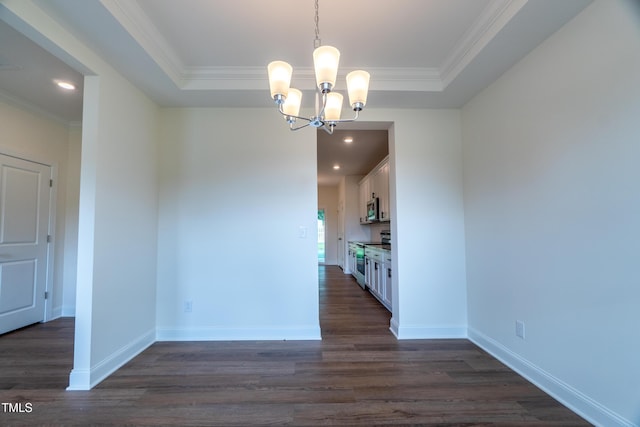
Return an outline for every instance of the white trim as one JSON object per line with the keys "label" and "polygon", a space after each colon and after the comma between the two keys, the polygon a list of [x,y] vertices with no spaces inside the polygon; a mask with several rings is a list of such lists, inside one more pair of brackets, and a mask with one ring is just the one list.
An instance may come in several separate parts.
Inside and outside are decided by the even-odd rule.
{"label": "white trim", "polygon": [[[148,16],[136,3],[124,0],[115,0],[101,3],[174,83],[178,87],[183,90],[264,90],[264,67],[245,67],[187,66],[180,58]],[[491,0],[484,10],[449,53],[439,68],[382,68],[369,70],[372,76],[371,91],[410,91],[441,92],[468,66],[523,7],[529,0]],[[296,86],[310,91],[316,86],[312,68],[296,69]]]}
{"label": "white trim", "polygon": [[596,426],[621,427],[638,427],[634,423],[617,414],[560,379],[547,372],[493,339],[472,328],[468,328],[468,334],[471,341],[496,358],[570,409]]}
{"label": "white trim", "polygon": [[395,337],[398,338],[399,324],[393,315],[390,321],[390,330]]}
{"label": "white trim", "polygon": [[399,340],[410,339],[462,339],[467,338],[467,329],[464,327],[450,327],[446,326],[442,327],[430,327],[414,325],[407,326],[403,326],[396,322],[392,318],[390,330]]}
{"label": "white trim", "polygon": [[127,0],[114,0],[109,2],[103,1],[101,3],[150,56],[176,85],[179,86],[184,67],[182,62],[161,33],[138,4]]}
{"label": "white trim", "polygon": [[155,330],[151,329],[146,333],[121,348],[108,356],[89,369],[73,369],[69,376],[70,383],[66,390],[72,391],[83,390],[90,390],[129,361],[145,350],[155,342]]}
{"label": "white trim", "polygon": [[[58,165],[55,163],[49,166],[49,179],[52,184],[49,188],[49,204],[48,227],[48,234],[50,237],[48,241],[47,254],[47,275],[45,289],[49,297],[45,300],[45,305],[44,322],[51,321],[57,317],[53,311],[53,300],[55,295],[54,284],[55,277],[56,243],[57,238],[56,231],[56,214],[58,206],[57,202],[58,194]],[[63,283],[60,283],[60,293],[62,294]]]}
{"label": "white trim", "polygon": [[[239,67],[212,66],[208,67],[187,67],[182,70],[179,82],[176,84],[183,90],[264,90],[265,82],[264,67]],[[444,85],[439,70],[435,68],[389,68],[380,67],[366,69],[372,75],[370,91],[411,91],[440,92],[444,89]],[[315,90],[315,76],[313,68],[309,67],[297,67],[293,85],[303,90]],[[338,80],[343,82],[346,77],[346,70],[341,70],[338,75]]]}
{"label": "white trim", "polygon": [[212,327],[204,327],[200,328],[158,328],[156,332],[156,341],[229,341],[242,340],[246,341],[261,340],[321,340],[321,332],[319,327],[281,328],[234,328]]}
{"label": "white trim", "polygon": [[88,390],[91,388],[88,386],[84,386],[84,384],[90,384],[90,377],[91,377],[89,369],[78,369],[74,368],[70,373],[69,380],[69,385],[66,390],[69,391],[81,391]]}
{"label": "white trim", "polygon": [[511,20],[524,6],[528,0],[492,0],[486,7],[478,18],[464,35],[443,62],[440,68],[440,73],[441,79],[445,88],[476,58],[489,43]]}
{"label": "white trim", "polygon": [[72,316],[65,316],[63,313],[63,308],[61,306],[55,307],[54,307],[51,312],[51,317],[47,320],[44,321],[49,321],[57,319],[61,317],[74,317]]}
{"label": "white trim", "polygon": [[64,304],[61,308],[61,313],[59,317],[75,317],[75,305],[69,306],[64,306]]}

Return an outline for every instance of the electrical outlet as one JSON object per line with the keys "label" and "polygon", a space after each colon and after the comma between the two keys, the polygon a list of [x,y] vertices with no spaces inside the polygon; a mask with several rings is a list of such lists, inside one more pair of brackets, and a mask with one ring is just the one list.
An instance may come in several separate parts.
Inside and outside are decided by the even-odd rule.
{"label": "electrical outlet", "polygon": [[184,312],[187,313],[191,313],[193,308],[192,303],[193,302],[189,300],[184,302]]}
{"label": "electrical outlet", "polygon": [[523,339],[525,338],[525,325],[523,321],[516,320],[516,327],[515,332],[517,337],[519,337]]}

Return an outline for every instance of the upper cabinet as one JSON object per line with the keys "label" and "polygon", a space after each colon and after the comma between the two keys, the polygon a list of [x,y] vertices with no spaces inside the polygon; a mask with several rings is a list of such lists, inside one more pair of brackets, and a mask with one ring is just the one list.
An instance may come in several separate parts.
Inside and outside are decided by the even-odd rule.
{"label": "upper cabinet", "polygon": [[389,161],[387,156],[366,176],[359,182],[360,223],[370,223],[367,219],[367,204],[373,199],[378,198],[379,221],[383,222],[391,220],[391,216],[389,190]]}
{"label": "upper cabinet", "polygon": [[371,187],[371,181],[369,175],[368,175],[359,182],[359,215],[361,224],[367,223],[367,204],[371,199],[371,193],[370,189]]}
{"label": "upper cabinet", "polygon": [[379,200],[379,221],[390,221],[391,217],[390,211],[389,190],[389,168],[388,157],[372,172],[374,173],[373,177],[374,187],[373,192]]}

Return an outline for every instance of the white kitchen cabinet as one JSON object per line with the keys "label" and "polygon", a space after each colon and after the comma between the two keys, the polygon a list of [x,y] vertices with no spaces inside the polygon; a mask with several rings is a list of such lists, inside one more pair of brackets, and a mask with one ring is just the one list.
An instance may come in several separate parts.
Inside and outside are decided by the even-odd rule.
{"label": "white kitchen cabinet", "polygon": [[365,246],[365,282],[366,286],[375,297],[391,312],[391,280],[386,277],[390,275],[391,263],[391,252],[374,246]]}
{"label": "white kitchen cabinet", "polygon": [[375,183],[374,188],[372,191],[379,200],[379,221],[390,221],[391,217],[390,212],[389,187],[389,168],[388,157],[377,168],[374,172],[374,177],[373,182]]}
{"label": "white kitchen cabinet", "polygon": [[367,203],[374,198],[378,198],[379,208],[379,221],[383,222],[391,220],[389,180],[390,170],[388,156],[383,161],[376,166],[367,176],[360,181],[359,186],[359,214],[361,223],[367,223]]}
{"label": "white kitchen cabinet", "polygon": [[371,198],[370,186],[371,180],[370,176],[366,176],[359,184],[359,211],[360,223],[362,224],[367,222],[367,204]]}
{"label": "white kitchen cabinet", "polygon": [[365,256],[365,284],[375,296],[379,299],[380,297],[380,281],[381,265],[379,261],[376,257],[369,254],[369,256]]}
{"label": "white kitchen cabinet", "polygon": [[391,252],[385,251],[383,256],[382,275],[382,280],[384,289],[382,302],[391,312],[392,306],[392,275],[391,256]]}
{"label": "white kitchen cabinet", "polygon": [[365,287],[370,288],[372,287],[372,276],[370,259],[366,254],[365,257]]}

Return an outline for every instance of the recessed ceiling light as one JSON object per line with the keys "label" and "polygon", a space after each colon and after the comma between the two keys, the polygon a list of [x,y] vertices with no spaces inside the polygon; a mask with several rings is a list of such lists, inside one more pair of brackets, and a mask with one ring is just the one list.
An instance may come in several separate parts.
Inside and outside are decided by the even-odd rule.
{"label": "recessed ceiling light", "polygon": [[67,81],[58,80],[54,82],[61,88],[67,90],[75,90],[75,85]]}
{"label": "recessed ceiling light", "polygon": [[340,169],[340,165],[336,164],[333,166],[334,171],[335,170],[339,170]]}
{"label": "recessed ceiling light", "polygon": [[352,143],[353,141],[353,137],[352,137],[348,136],[350,137],[346,137],[342,140],[346,143]]}

